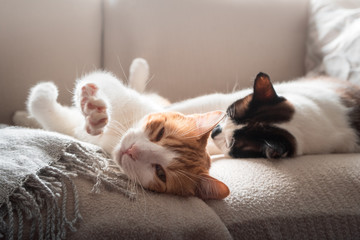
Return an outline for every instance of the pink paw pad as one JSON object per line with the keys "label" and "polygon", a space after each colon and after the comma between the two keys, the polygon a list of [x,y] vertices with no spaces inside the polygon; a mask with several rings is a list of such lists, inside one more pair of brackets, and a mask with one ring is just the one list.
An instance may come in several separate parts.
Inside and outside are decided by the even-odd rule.
{"label": "pink paw pad", "polygon": [[86,124],[85,128],[87,132],[91,135],[98,135],[102,133],[104,129],[108,122],[108,118],[107,107],[106,102],[99,96],[98,91],[98,87],[92,83],[88,83],[81,88],[81,97],[80,101],[81,109],[83,113],[86,118]]}

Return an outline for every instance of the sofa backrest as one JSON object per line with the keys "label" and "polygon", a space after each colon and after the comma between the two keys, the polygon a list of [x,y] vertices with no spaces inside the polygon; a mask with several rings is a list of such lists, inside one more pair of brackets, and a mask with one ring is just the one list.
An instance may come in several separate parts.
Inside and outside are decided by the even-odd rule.
{"label": "sofa backrest", "polygon": [[307,18],[307,0],[273,0],[269,1],[253,0],[142,0],[66,0],[58,1],[36,0],[5,0],[0,3],[0,98],[2,109],[0,113],[0,123],[9,123],[14,111],[24,109],[28,90],[31,86],[40,81],[53,81],[59,86],[61,103],[71,104],[71,93],[76,77],[93,70],[101,68],[114,72],[119,78],[126,79],[131,61],[137,57],[143,57],[149,62],[152,79],[148,88],[174,101],[208,93],[233,91],[234,85],[238,88],[251,87],[254,76],[260,71],[268,72],[274,81],[287,80],[304,75],[304,64]]}
{"label": "sofa backrest", "polygon": [[273,0],[269,1],[255,0],[141,0],[135,1],[127,0],[123,1],[105,1],[105,22],[104,67],[109,70],[124,78],[120,65],[127,71],[133,57],[142,57],[148,60],[153,78],[149,85],[153,90],[158,92],[172,100],[179,100],[190,97],[211,92],[231,91],[236,84],[240,88],[252,86],[254,78],[259,71],[267,72],[276,81],[288,80],[304,74],[304,63],[307,20],[307,0]]}
{"label": "sofa backrest", "polygon": [[101,2],[96,0],[63,0],[59,1],[37,0],[2,0],[0,4],[0,98],[1,105],[0,123],[10,123],[12,114],[17,110],[24,110],[29,88],[40,81],[54,81],[60,89],[60,102],[69,104],[75,78],[86,72],[100,67],[101,25]]}

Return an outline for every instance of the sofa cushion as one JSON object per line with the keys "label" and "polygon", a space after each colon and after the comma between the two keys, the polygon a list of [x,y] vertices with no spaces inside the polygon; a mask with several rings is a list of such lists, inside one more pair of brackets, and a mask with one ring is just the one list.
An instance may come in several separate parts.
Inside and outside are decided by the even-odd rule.
{"label": "sofa cushion", "polygon": [[223,201],[211,201],[207,202],[221,218],[235,239],[346,239],[360,239],[360,210],[359,206],[360,194],[360,154],[331,154],[329,155],[311,155],[288,159],[270,161],[263,159],[224,159],[214,162],[211,169],[211,174],[218,177],[228,185],[231,192],[230,196]]}
{"label": "sofa cushion", "polygon": [[78,178],[73,181],[78,186],[81,202],[80,209],[83,219],[78,228],[77,232],[69,233],[68,239],[177,239],[232,239],[226,227],[222,221],[212,209],[203,201],[195,197],[189,197],[187,198],[164,194],[151,193],[145,190],[138,189],[135,200],[130,200],[126,197],[116,192],[109,192],[104,190],[99,194],[92,194],[91,191],[93,184],[82,178]]}

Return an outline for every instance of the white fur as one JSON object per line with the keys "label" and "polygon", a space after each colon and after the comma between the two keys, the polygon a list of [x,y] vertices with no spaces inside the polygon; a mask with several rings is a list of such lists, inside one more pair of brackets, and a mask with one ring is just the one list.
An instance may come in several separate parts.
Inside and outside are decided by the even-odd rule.
{"label": "white fur", "polygon": [[129,82],[129,86],[140,93],[143,93],[145,90],[147,82],[149,79],[149,66],[146,60],[145,60],[141,58],[138,58],[134,59],[130,67]]}
{"label": "white fur", "polygon": [[28,112],[27,111],[23,111],[19,110],[21,111],[16,111],[12,119],[13,121],[16,126],[21,126],[29,128],[41,128],[40,124],[32,117],[30,117]]}
{"label": "white fur", "polygon": [[295,108],[295,113],[290,122],[276,125],[286,130],[292,134],[297,139],[297,155],[338,152],[359,152],[359,147],[357,144],[357,136],[354,130],[350,125],[347,118],[347,114],[350,109],[344,106],[341,102],[339,95],[334,91],[335,87],[334,83],[328,81],[315,80],[303,82],[292,82],[285,84],[281,84],[275,87],[279,95],[283,96],[293,104]]}
{"label": "white fur", "polygon": [[[138,92],[125,85],[109,72],[97,71],[82,77],[76,81],[73,99],[73,107],[63,106],[57,102],[58,92],[57,87],[51,82],[46,82],[40,83],[33,87],[30,91],[27,103],[27,108],[30,115],[45,129],[60,132],[77,138],[81,140],[97,144],[109,153],[114,152],[117,157],[119,152],[114,151],[116,145],[120,150],[123,143],[126,147],[128,140],[138,143],[140,148],[142,149],[144,161],[153,159],[160,162],[157,164],[165,164],[165,159],[172,159],[173,155],[156,145],[151,143],[143,132],[137,125],[142,118],[149,113],[161,111],[162,107],[155,102],[152,97]],[[89,96],[85,99],[98,106],[105,107],[108,120],[107,125],[99,131],[100,135],[91,135],[86,132],[86,123],[84,115],[88,114],[93,116],[90,110],[86,109],[81,109],[81,103],[84,99],[84,90],[88,85],[86,84],[94,84],[98,89],[94,96]],[[154,176],[154,171],[146,164],[140,166],[138,161],[133,167],[128,167],[125,159],[125,169],[127,174],[138,180],[146,187],[149,182],[152,174]],[[145,72],[147,63],[137,59],[134,66],[132,66],[131,80],[140,83],[146,83],[143,78],[147,76]],[[146,86],[135,85],[140,90],[144,90]],[[120,143],[121,137],[128,131],[126,136]],[[156,156],[149,154],[153,152],[157,152]],[[99,116],[95,116],[95,120],[99,119]]]}
{"label": "white fur", "polygon": [[73,132],[74,128],[83,122],[83,118],[80,112],[76,111],[75,108],[67,107],[61,105],[56,101],[58,96],[58,91],[56,86],[51,82],[44,82],[37,85],[31,89],[28,99],[27,106],[28,111],[31,117],[34,117],[39,124],[45,129],[55,131],[69,135],[74,136]]}
{"label": "white fur", "polygon": [[[292,134],[297,139],[297,155],[326,153],[337,152],[359,152],[360,150],[357,144],[358,139],[356,134],[349,124],[347,114],[350,109],[346,108],[341,102],[340,98],[335,91],[335,83],[319,79],[306,81],[303,78],[298,80],[279,84],[274,84],[274,87],[279,96],[282,96],[289,100],[295,107],[295,113],[290,122],[276,125],[286,130]],[[171,105],[170,110],[188,113],[204,112],[218,110],[226,110],[228,106],[237,100],[244,97],[250,93],[252,93],[252,89],[247,89],[229,94],[212,94],[191,99]],[[241,126],[236,126],[229,121],[224,133],[215,138],[217,140],[216,145],[225,153],[229,152],[226,145],[232,132],[236,129],[241,128]]]}
{"label": "white fur", "polygon": [[99,97],[107,103],[109,114],[109,122],[105,129],[103,134],[96,136],[88,135],[84,130],[84,125],[80,126],[75,129],[76,137],[99,145],[109,152],[111,152],[115,146],[120,140],[122,135],[126,132],[127,129],[131,127],[145,115],[151,112],[159,111],[161,108],[149,99],[134,90],[129,88],[122,84],[119,80],[109,73],[101,72],[95,72],[78,80],[76,85],[74,99],[74,103],[77,107],[79,109],[81,90],[84,84],[93,83],[99,88]]}
{"label": "white fur", "polygon": [[240,129],[245,126],[243,125],[236,125],[230,120],[226,117],[220,124],[220,125],[222,129],[221,133],[216,136],[213,140],[213,141],[218,148],[221,149],[222,153],[223,153],[227,154],[232,146],[234,142],[233,141],[233,132],[238,129]]}

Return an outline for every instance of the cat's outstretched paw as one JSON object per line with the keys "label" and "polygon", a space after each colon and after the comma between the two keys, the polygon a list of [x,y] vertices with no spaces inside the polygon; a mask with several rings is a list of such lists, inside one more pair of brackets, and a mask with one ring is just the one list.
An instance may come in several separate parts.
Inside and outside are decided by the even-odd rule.
{"label": "cat's outstretched paw", "polygon": [[55,107],[58,95],[58,91],[57,88],[54,83],[50,82],[43,82],[34,86],[30,91],[30,92],[27,103],[27,108],[30,114],[30,115],[34,116],[43,113],[51,113]]}
{"label": "cat's outstretched paw", "polygon": [[98,135],[102,133],[104,129],[108,122],[108,115],[106,102],[98,96],[98,88],[95,84],[91,83],[87,83],[81,88],[81,92],[80,103],[81,109],[86,119],[86,123],[85,128],[87,132],[91,135]]}

